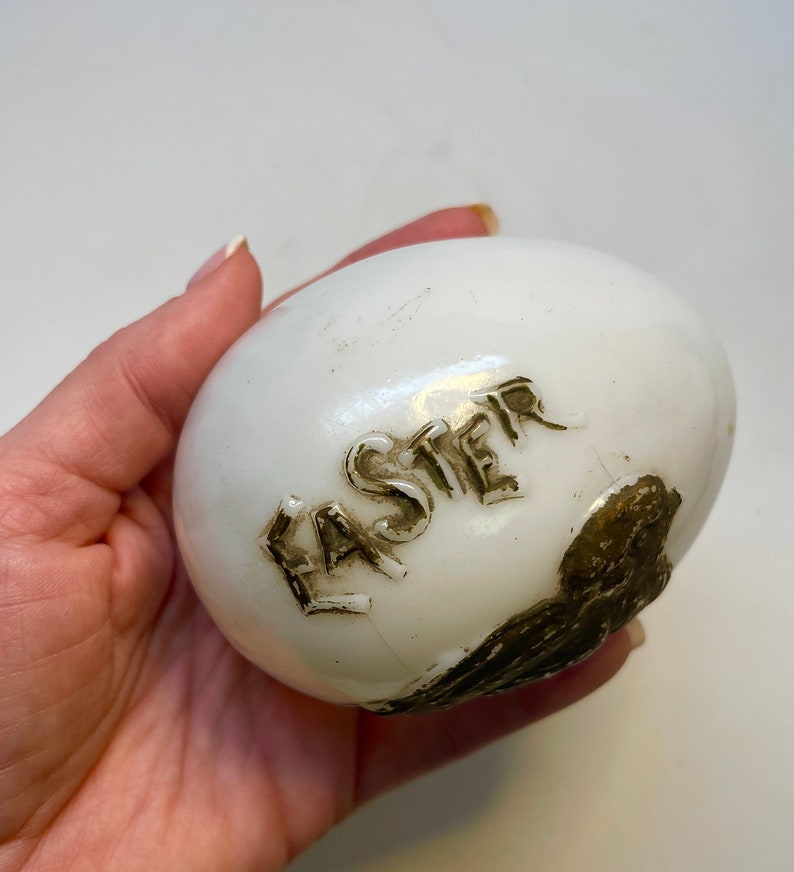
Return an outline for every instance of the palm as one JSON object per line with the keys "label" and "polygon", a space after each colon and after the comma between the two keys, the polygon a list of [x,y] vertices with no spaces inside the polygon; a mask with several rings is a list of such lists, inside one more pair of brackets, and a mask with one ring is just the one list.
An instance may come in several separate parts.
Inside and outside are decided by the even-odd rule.
{"label": "palm", "polygon": [[[96,750],[99,763],[66,812],[65,825],[70,814],[110,815],[118,816],[118,808],[104,810],[107,793],[126,795],[127,817],[107,820],[107,832],[124,832],[124,841],[107,847],[115,852],[133,850],[139,855],[143,844],[151,854],[146,868],[155,868],[158,860],[165,868],[277,868],[353,808],[357,712],[332,706],[301,696],[263,674],[238,655],[220,635],[188,585],[182,565],[176,563],[162,603],[152,618],[134,631],[142,641],[141,655],[132,644],[123,669],[121,716],[108,741]],[[159,587],[163,579],[149,580],[148,589]]]}
{"label": "palm", "polygon": [[[48,749],[48,769],[56,772],[43,783],[22,754],[17,779],[36,781],[62,808],[33,825],[46,824],[46,838],[37,848],[38,855],[52,858],[58,868],[72,851],[85,855],[86,839],[80,823],[89,820],[103,836],[90,846],[96,868],[110,868],[127,854],[155,869],[158,861],[168,868],[246,868],[245,858],[258,869],[266,856],[269,868],[276,868],[353,806],[352,751],[357,713],[307,699],[278,684],[243,660],[220,636],[192,592],[180,564],[163,558],[162,542],[169,530],[148,499],[139,492],[135,513],[148,513],[144,530],[123,514],[109,524],[114,544],[110,574],[104,544],[81,567],[81,576],[63,579],[69,590],[90,589],[96,593],[60,599],[61,615],[80,614],[64,639],[61,620],[40,628],[48,642],[52,692],[41,708],[58,714],[35,743]],[[120,568],[128,564],[156,566],[153,574],[127,579]],[[25,797],[32,807],[41,804],[35,791]],[[161,602],[151,599],[151,591],[164,591]],[[124,615],[141,615],[121,628]],[[121,805],[107,799],[123,797]]]}
{"label": "palm", "polygon": [[5,574],[0,592],[0,645],[6,654],[0,670],[0,867],[105,868],[277,869],[367,797],[580,697],[614,672],[628,653],[624,636],[612,640],[595,659],[558,678],[505,698],[420,717],[387,719],[313,700],[285,687],[250,665],[221,637],[192,591],[174,544],[170,514],[171,459],[175,437],[195,391],[220,354],[259,314],[258,271],[249,255],[241,254],[195,289],[109,341],[0,444],[4,488],[0,500],[0,557]]}

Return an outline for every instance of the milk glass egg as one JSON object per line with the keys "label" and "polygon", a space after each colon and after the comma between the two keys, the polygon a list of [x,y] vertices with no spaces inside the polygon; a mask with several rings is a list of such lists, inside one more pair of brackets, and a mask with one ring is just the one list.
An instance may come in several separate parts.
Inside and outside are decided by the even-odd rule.
{"label": "milk glass egg", "polygon": [[223,633],[240,652],[274,677],[315,697],[387,713],[424,711],[507,689],[547,675],[583,659],[661,593],[712,507],[728,462],[736,406],[730,373],[718,340],[684,302],[653,277],[605,254],[563,243],[488,238],[431,243],[382,254],[321,279],[275,307],[228,351],[204,384],[181,435],[175,471],[175,520],[180,549],[197,593]]}

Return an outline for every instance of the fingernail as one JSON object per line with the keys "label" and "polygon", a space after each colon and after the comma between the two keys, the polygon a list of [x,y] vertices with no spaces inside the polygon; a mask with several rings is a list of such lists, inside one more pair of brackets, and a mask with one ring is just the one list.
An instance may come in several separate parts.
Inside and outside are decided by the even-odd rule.
{"label": "fingernail", "polygon": [[488,205],[484,203],[474,203],[467,207],[478,216],[484,225],[489,236],[493,236],[498,234],[500,228],[499,221],[493,209]]}
{"label": "fingernail", "polygon": [[635,650],[644,644],[646,637],[645,630],[639,618],[634,617],[625,627],[628,637],[631,650]]}
{"label": "fingernail", "polygon": [[217,251],[198,269],[188,282],[188,288],[203,279],[240,250],[248,248],[247,238],[243,235],[239,235],[230,241],[228,244]]}

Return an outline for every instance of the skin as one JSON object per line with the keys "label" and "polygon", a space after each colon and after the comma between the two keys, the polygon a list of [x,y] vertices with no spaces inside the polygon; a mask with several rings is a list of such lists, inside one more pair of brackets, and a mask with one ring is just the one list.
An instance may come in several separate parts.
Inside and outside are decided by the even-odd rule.
{"label": "skin", "polygon": [[[103,343],[0,443],[0,870],[278,870],[359,805],[389,789],[575,702],[618,671],[631,649],[627,632],[616,633],[587,661],[556,676],[502,696],[427,715],[386,718],[317,701],[285,687],[245,661],[221,637],[192,591],[174,542],[170,504],[172,458],[180,427],[203,380],[228,346],[261,316],[261,282],[258,266],[243,247],[180,295]],[[339,265],[395,247],[436,239],[486,235],[486,227],[476,209],[460,208],[434,213],[367,245]]]}

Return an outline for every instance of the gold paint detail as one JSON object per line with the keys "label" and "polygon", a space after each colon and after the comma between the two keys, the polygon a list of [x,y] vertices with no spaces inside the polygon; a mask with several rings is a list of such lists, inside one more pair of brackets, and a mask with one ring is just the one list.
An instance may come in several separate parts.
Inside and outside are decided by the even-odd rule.
{"label": "gold paint detail", "polygon": [[416,466],[424,469],[435,487],[452,499],[460,499],[464,494],[467,488],[456,473],[451,462],[445,455],[439,445],[439,440],[449,432],[449,427],[443,419],[435,419],[419,430],[407,447],[398,455],[398,463],[407,470]]}
{"label": "gold paint detail", "polygon": [[485,438],[492,426],[484,414],[476,414],[455,441],[460,453],[466,458],[472,483],[476,489],[482,503],[488,505],[519,496],[519,486],[516,477],[499,473],[496,455],[485,443]]}
{"label": "gold paint detail", "polygon": [[[323,578],[322,574],[317,572],[315,564],[311,557],[296,541],[296,529],[307,513],[303,502],[293,497],[282,501],[270,522],[260,535],[257,541],[263,554],[269,554],[283,572],[289,588],[305,615],[324,613],[343,613],[366,614],[372,605],[368,596],[354,593],[325,594],[319,589],[318,578]],[[353,530],[345,541],[343,521],[333,515],[329,520],[329,525],[334,524],[338,527],[332,553],[325,552],[326,565],[339,561],[355,550],[363,552],[369,545],[364,542],[358,543],[355,538],[359,531]],[[326,507],[324,518],[329,516],[331,507]]]}
{"label": "gold paint detail", "polygon": [[424,532],[430,519],[431,509],[429,496],[423,488],[413,482],[388,477],[388,472],[383,473],[371,462],[387,455],[394,450],[394,442],[387,434],[374,433],[361,439],[348,449],[345,461],[345,471],[348,482],[359,492],[367,495],[394,498],[404,509],[402,521],[396,523],[392,518],[382,518],[373,526],[378,535],[389,542],[405,542],[413,540]]}
{"label": "gold paint detail", "polygon": [[370,706],[383,714],[410,713],[443,708],[477,697],[501,692],[550,675],[587,657],[601,645],[607,635],[623,627],[666,588],[673,567],[665,553],[667,535],[682,498],[675,489],[668,489],[657,475],[646,475],[605,495],[567,549],[560,564],[558,593],[508,620],[452,668],[399,699]]}
{"label": "gold paint detail", "polygon": [[528,438],[522,426],[529,420],[556,431],[566,427],[544,420],[541,397],[529,378],[519,376],[470,395],[469,400],[482,406],[454,430],[440,417],[424,425],[412,437],[399,441],[386,433],[374,432],[359,436],[346,451],[342,467],[345,483],[366,498],[391,510],[392,514],[365,525],[335,500],[309,510],[297,496],[285,499],[257,540],[263,555],[271,557],[283,574],[289,588],[305,615],[350,613],[365,614],[372,604],[365,594],[329,594],[325,588],[347,568],[361,563],[393,580],[403,579],[409,570],[394,556],[394,550],[426,533],[439,499],[460,500],[471,491],[484,507],[523,496],[518,478],[499,469],[499,460],[488,439],[493,429],[501,427],[513,444]]}
{"label": "gold paint detail", "polygon": [[532,380],[525,377],[518,376],[491,389],[474,393],[470,396],[475,402],[487,404],[493,409],[506,434],[515,445],[522,433],[520,419],[530,419],[550,429],[557,430],[566,430],[565,426],[548,421],[541,416],[544,411],[541,397],[533,385]]}

